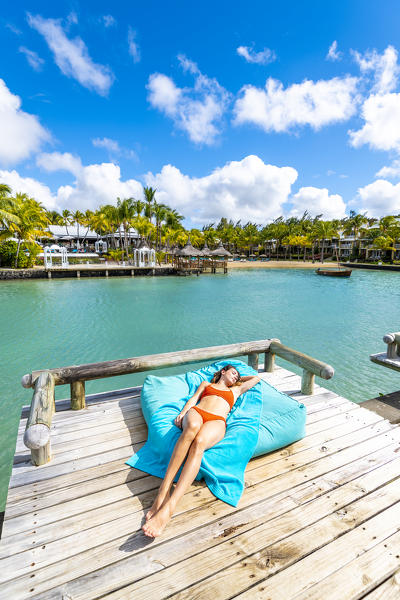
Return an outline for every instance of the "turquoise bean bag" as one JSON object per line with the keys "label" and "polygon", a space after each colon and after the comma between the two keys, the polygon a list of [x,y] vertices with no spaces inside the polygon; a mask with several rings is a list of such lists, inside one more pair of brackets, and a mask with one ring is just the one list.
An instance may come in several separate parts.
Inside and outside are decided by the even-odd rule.
{"label": "turquoise bean bag", "polygon": [[[223,440],[205,452],[199,473],[196,479],[204,479],[209,488],[214,495],[229,504],[236,506],[242,494],[244,485],[244,471],[248,461],[253,457],[262,455],[292,443],[305,436],[306,407],[262,380],[249,391],[239,397],[227,418],[227,430]],[[151,375],[146,378],[141,392],[141,405],[144,417],[148,427],[148,439],[145,445],[127,461],[129,465],[158,477],[164,477],[168,462],[181,431],[173,422],[175,418],[203,380],[210,381],[214,373],[227,364],[231,364],[244,376],[257,374],[254,370],[242,361],[236,360],[222,360],[198,370],[175,376],[160,377]]]}

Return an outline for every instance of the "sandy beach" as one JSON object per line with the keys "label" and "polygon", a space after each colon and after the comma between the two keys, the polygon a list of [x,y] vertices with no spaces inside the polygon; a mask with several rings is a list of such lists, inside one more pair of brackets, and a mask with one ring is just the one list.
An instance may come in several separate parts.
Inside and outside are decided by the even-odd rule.
{"label": "sandy beach", "polygon": [[247,268],[285,268],[316,269],[320,267],[337,267],[337,262],[323,262],[325,263],[317,262],[313,263],[294,260],[290,261],[274,261],[228,261],[228,269]]}

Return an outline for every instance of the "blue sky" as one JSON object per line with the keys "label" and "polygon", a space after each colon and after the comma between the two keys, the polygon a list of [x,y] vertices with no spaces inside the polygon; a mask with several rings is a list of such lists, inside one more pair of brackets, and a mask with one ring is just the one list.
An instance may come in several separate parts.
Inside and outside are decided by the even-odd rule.
{"label": "blue sky", "polygon": [[352,209],[366,212],[372,216],[400,213],[400,107],[398,53],[400,46],[400,7],[397,1],[349,1],[331,2],[175,2],[14,2],[3,8],[0,24],[0,132],[0,180],[41,200],[48,208],[93,209],[118,197],[141,197],[142,185],[156,186],[158,200],[178,209],[186,218],[186,225],[200,226],[223,217],[265,223],[280,215],[299,215],[307,208],[311,214],[323,213],[326,218],[341,217]]}

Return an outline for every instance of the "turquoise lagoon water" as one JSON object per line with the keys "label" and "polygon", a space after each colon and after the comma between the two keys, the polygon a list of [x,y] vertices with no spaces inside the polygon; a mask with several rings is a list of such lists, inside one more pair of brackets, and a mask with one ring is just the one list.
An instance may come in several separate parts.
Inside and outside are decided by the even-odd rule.
{"label": "turquoise lagoon water", "polygon": [[[400,375],[373,364],[369,360],[369,354],[384,350],[382,334],[399,329],[400,295],[400,274],[394,273],[355,270],[349,280],[317,277],[313,270],[257,269],[253,270],[233,270],[226,275],[204,275],[197,277],[109,278],[0,282],[0,325],[2,356],[0,367],[2,398],[0,416],[0,511],[4,507],[21,406],[30,402],[33,391],[20,387],[20,376],[33,370],[184,349],[275,337],[290,346],[333,365],[336,371],[334,378],[323,385],[356,402],[368,399],[400,388]],[[87,393],[124,387],[142,382],[146,374],[128,376],[87,383]],[[57,387],[57,399],[68,396],[67,387]]]}

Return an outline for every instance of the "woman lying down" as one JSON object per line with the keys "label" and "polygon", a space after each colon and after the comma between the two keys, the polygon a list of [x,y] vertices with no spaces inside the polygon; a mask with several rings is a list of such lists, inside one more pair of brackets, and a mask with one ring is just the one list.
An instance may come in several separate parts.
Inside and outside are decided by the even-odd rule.
{"label": "woman lying down", "polygon": [[[142,528],[146,536],[154,538],[160,535],[175,512],[178,503],[195,479],[199,471],[203,455],[206,450],[214,446],[224,438],[226,430],[226,419],[234,404],[241,395],[256,385],[261,379],[256,376],[241,377],[236,368],[229,364],[214,374],[211,383],[202,382],[176,418],[174,423],[183,430],[173,451],[165,476],[159,489],[154,503],[146,515],[146,521]],[[172,494],[171,489],[174,479],[185,460],[185,464]]]}

